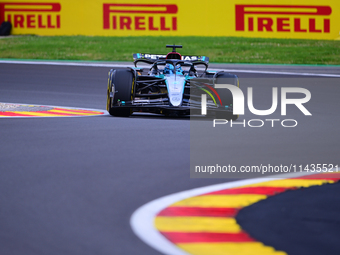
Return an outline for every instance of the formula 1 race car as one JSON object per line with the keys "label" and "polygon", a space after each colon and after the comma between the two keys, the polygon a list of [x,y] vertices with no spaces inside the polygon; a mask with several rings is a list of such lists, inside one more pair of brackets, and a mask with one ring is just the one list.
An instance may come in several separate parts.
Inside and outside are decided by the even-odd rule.
{"label": "formula 1 race car", "polygon": [[[231,119],[236,120],[238,116],[232,114],[233,108],[233,100],[231,92],[227,89],[223,88],[215,88],[216,84],[226,84],[239,86],[239,81],[237,76],[223,71],[208,71],[208,66],[209,58],[204,56],[183,56],[175,50],[183,47],[180,45],[166,45],[167,48],[174,49],[166,55],[143,54],[139,53],[133,54],[135,68],[111,69],[108,75],[107,104],[107,110],[112,116],[128,117],[134,112],[147,112],[167,115],[172,116],[201,114],[211,116],[211,114],[219,119]],[[204,112],[201,110],[204,102]]]}

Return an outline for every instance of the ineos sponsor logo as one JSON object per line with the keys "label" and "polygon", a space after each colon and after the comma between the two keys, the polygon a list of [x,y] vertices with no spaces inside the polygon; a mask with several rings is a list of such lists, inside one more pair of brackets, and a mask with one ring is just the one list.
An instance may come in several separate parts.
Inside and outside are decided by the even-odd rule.
{"label": "ineos sponsor logo", "polygon": [[[165,59],[166,57],[166,55],[154,54],[142,54],[142,57],[147,59],[151,59],[155,60],[160,59]],[[201,59],[203,57],[195,56],[181,56],[181,59],[185,61],[196,61]]]}

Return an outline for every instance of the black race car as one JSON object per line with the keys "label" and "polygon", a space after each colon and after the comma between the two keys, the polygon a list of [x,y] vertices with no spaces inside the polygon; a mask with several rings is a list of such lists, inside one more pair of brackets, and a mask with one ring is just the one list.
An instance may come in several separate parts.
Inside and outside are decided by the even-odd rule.
{"label": "black race car", "polygon": [[183,47],[180,45],[166,45],[174,50],[165,55],[133,53],[134,63],[135,68],[111,69],[108,75],[107,102],[107,110],[112,116],[128,117],[134,112],[148,112],[173,116],[202,114],[211,116],[212,113],[217,118],[230,119],[237,120],[237,115],[232,115],[233,105],[233,100],[231,92],[227,89],[223,88],[217,88],[216,84],[226,84],[239,86],[239,81],[237,76],[223,71],[213,71],[208,69],[209,58],[204,56],[190,56],[182,55],[175,50]]}

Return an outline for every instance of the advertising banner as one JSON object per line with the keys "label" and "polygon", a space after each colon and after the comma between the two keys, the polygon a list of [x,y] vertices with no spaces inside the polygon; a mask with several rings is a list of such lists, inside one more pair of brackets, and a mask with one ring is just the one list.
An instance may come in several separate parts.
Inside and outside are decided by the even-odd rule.
{"label": "advertising banner", "polygon": [[295,1],[287,0],[274,1],[264,0],[239,0],[183,1],[173,0],[169,1],[149,0],[138,1],[132,0],[120,0],[116,1],[104,0],[26,0],[14,1],[8,0],[0,3],[0,21],[10,21],[13,26],[12,34],[61,35],[117,36],[227,36],[273,38],[333,39],[338,39],[340,31],[340,2],[336,0],[326,0],[322,2],[314,0],[299,0]]}

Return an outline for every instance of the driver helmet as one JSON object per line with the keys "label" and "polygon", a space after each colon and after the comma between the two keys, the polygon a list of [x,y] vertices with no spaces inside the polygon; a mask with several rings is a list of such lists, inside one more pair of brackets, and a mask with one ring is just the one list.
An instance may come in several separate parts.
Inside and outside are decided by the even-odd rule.
{"label": "driver helmet", "polygon": [[183,71],[180,64],[177,64],[176,67],[176,71],[177,73],[181,73],[182,75]]}
{"label": "driver helmet", "polygon": [[173,74],[174,72],[174,66],[171,64],[166,64],[164,68],[164,69],[163,73],[166,74]]}

